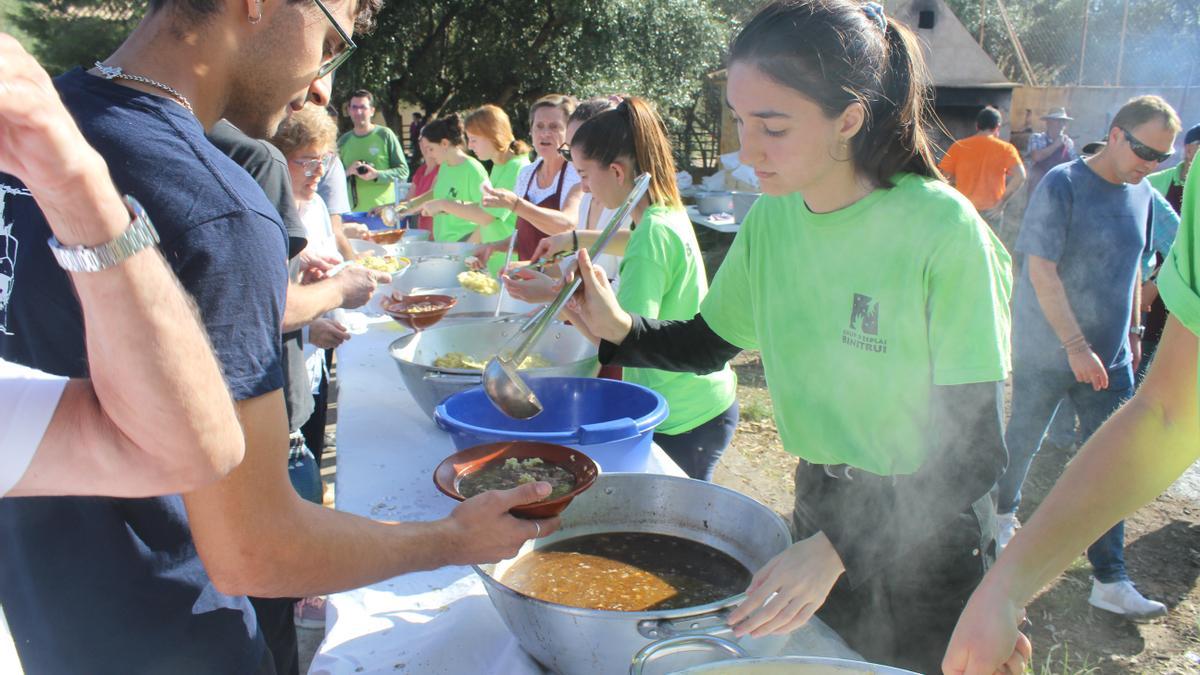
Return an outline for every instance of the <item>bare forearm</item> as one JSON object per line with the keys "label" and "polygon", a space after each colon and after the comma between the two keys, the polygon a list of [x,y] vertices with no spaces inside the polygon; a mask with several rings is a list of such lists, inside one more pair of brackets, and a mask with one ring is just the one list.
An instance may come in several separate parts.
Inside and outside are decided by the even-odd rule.
{"label": "bare forearm", "polygon": [[1121,518],[1154,499],[1197,458],[1200,427],[1197,416],[1196,374],[1197,338],[1171,318],[1157,357],[1139,393],[1113,416],[1089,439],[1034,515],[1006,549],[985,583],[1001,590],[1020,607],[1065,568],[1088,545]]}
{"label": "bare forearm", "polygon": [[[631,231],[627,230],[621,230],[614,233],[605,246],[603,253],[619,256],[623,256],[630,238]],[[580,247],[587,247],[590,252],[600,238],[601,230],[577,230],[576,233]]]}
{"label": "bare forearm", "polygon": [[336,277],[309,284],[290,283],[288,287],[282,330],[285,333],[297,330],[310,323],[327,312],[340,306],[343,301],[343,292]]}
{"label": "bare forearm", "polygon": [[444,204],[444,208],[446,212],[474,223],[480,226],[486,226],[497,220],[490,214],[477,204],[469,202],[461,202],[454,200],[445,200]]}
{"label": "bare forearm", "polygon": [[1065,289],[1057,272],[1057,263],[1030,254],[1028,260],[1030,279],[1045,317],[1062,344],[1081,334],[1081,329],[1070,307]]}
{"label": "bare forearm", "polygon": [[1001,204],[1006,203],[1020,188],[1026,180],[1026,172],[1023,166],[1018,165],[1014,168],[1014,172],[1008,178],[1005,191],[1001,199]]}
{"label": "bare forearm", "polygon": [[353,260],[358,257],[345,233],[344,234],[342,219],[340,215],[331,215],[331,223],[337,249],[340,255],[346,260]]}
{"label": "bare forearm", "polygon": [[[192,488],[218,478],[241,460],[243,449],[234,411],[213,353],[191,303],[157,250],[151,247],[104,271],[71,274],[83,311],[91,380],[68,385],[26,478],[12,494],[104,494],[142,496]],[[39,200],[55,233],[64,244],[94,245],[110,240],[128,227],[130,218],[106,174],[94,171],[80,178],[78,195],[69,201],[42,194]],[[127,466],[129,474],[123,481],[120,471]]]}
{"label": "bare forearm", "polygon": [[518,216],[528,221],[545,234],[552,235],[574,229],[577,225],[575,217],[567,212],[539,207],[521,198],[514,209]]}

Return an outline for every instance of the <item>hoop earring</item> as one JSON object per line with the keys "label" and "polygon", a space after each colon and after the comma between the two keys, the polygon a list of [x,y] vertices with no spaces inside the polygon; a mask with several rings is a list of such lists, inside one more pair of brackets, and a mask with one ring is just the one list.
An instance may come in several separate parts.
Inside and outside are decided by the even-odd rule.
{"label": "hoop earring", "polygon": [[252,25],[258,24],[262,17],[262,0],[258,0],[256,4],[258,8],[258,17],[248,17],[248,22]]}

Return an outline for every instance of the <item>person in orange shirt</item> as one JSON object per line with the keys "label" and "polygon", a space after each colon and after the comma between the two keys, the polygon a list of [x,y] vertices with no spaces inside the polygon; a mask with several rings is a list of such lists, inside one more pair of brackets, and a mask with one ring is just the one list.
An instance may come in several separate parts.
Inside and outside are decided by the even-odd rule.
{"label": "person in orange shirt", "polygon": [[1002,114],[995,108],[987,106],[977,116],[977,132],[972,136],[955,142],[940,163],[939,168],[953,185],[973,203],[983,218],[997,232],[1002,219],[1004,206],[1020,187],[1026,178],[1026,172],[1017,149],[1011,144],[998,137]]}

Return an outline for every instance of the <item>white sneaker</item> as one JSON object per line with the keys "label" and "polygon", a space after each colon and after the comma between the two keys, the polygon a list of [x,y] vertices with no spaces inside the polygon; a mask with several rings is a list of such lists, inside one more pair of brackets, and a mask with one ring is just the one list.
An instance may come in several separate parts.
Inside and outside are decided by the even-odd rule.
{"label": "white sneaker", "polygon": [[997,514],[996,519],[996,532],[997,556],[1006,547],[1021,525],[1015,513]]}
{"label": "white sneaker", "polygon": [[1094,579],[1089,604],[1097,608],[1123,616],[1132,620],[1146,620],[1163,616],[1168,612],[1166,606],[1162,603],[1145,598],[1129,580],[1110,583],[1102,583]]}

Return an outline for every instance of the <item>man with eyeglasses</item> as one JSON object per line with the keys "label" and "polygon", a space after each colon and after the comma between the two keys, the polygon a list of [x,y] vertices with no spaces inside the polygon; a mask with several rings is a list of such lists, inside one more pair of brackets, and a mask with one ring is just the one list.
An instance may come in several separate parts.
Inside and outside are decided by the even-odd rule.
{"label": "man with eyeglasses", "polygon": [[[1010,463],[998,483],[998,545],[1005,546],[1019,525],[1016,515],[1022,483],[1060,401],[1070,399],[1079,415],[1082,442],[1133,393],[1133,374],[1141,358],[1140,261],[1151,245],[1153,222],[1152,186],[1145,179],[1170,153],[1181,123],[1170,105],[1157,96],[1143,96],[1130,101],[1114,116],[1104,148],[1093,156],[1059,165],[1048,172],[1032,196],[1015,248],[1027,259],[1013,299],[1013,378],[1012,415],[1006,434]],[[1094,576],[1090,605],[1136,621],[1164,615],[1165,605],[1143,597],[1128,578],[1123,557],[1124,523],[1118,523],[1087,550]]]}
{"label": "man with eyeglasses", "polygon": [[395,203],[396,198],[394,183],[405,181],[409,175],[409,167],[405,158],[401,142],[390,128],[374,124],[372,120],[375,113],[373,93],[366,90],[356,90],[351,96],[347,108],[355,127],[338,138],[338,147],[350,191],[353,211],[368,211],[379,206]]}
{"label": "man with eyeglasses", "polygon": [[[303,597],[353,588],[415,570],[507,558],[529,537],[554,531],[558,521],[526,522],[507,514],[512,505],[538,500],[550,486],[537,484],[469,499],[440,521],[390,524],[332,511],[299,498],[288,479],[284,462],[289,445],[280,344],[286,302],[288,237],[279,213],[247,173],[210,143],[204,133],[224,117],[251,137],[267,137],[290,110],[329,101],[327,73],[352,46],[345,26],[365,28],[379,0],[150,0],[147,14],[119,49],[90,71],[76,70],[59,77],[54,84],[87,141],[105,158],[117,189],[135,195],[157,226],[163,255],[196,305],[233,398],[247,448],[241,465],[217,483],[183,495],[142,499],[58,498],[0,500],[0,597],[25,671],[33,673],[276,673],[259,621],[245,596]],[[9,198],[1,217],[18,243],[0,358],[61,376],[82,377],[89,373],[81,312],[67,275],[51,255],[46,217],[29,198]],[[128,253],[121,240],[99,243],[77,256],[79,274]],[[62,182],[83,189],[73,166],[63,166]],[[0,174],[0,186],[22,189],[18,179]],[[160,413],[150,404],[143,414],[153,421]]]}

